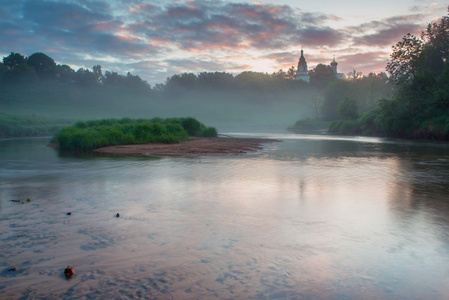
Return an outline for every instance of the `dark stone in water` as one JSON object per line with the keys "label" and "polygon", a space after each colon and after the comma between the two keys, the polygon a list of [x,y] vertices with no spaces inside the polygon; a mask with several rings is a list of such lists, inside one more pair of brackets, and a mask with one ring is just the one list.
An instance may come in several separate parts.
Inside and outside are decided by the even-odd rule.
{"label": "dark stone in water", "polygon": [[73,267],[72,267],[69,265],[65,268],[64,273],[65,277],[69,279],[70,278],[74,275],[74,271]]}
{"label": "dark stone in water", "polygon": [[67,215],[72,215],[72,213],[71,212],[67,212]]}
{"label": "dark stone in water", "polygon": [[119,212],[118,214],[117,212],[116,217],[119,218],[120,216]]}

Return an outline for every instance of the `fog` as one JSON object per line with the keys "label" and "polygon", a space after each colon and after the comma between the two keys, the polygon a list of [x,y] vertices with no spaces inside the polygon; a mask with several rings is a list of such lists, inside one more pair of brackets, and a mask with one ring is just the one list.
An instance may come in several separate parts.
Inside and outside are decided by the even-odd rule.
{"label": "fog", "polygon": [[278,87],[258,85],[247,88],[243,86],[224,88],[203,87],[199,88],[164,88],[163,90],[149,89],[144,90],[118,86],[82,85],[52,81],[40,81],[38,82],[5,85],[0,93],[0,110],[5,113],[16,115],[31,115],[62,119],[68,119],[74,122],[81,120],[105,118],[117,118],[128,117],[132,118],[175,117],[194,117],[209,126],[216,127],[219,132],[232,131],[284,130],[298,119],[317,117],[317,99],[321,99],[322,95],[315,89],[308,87],[301,82],[289,81],[289,87]]}

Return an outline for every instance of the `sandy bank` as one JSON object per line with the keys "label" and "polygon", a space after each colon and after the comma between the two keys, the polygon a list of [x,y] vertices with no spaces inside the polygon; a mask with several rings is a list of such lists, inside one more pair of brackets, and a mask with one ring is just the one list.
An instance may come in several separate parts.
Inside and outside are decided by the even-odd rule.
{"label": "sandy bank", "polygon": [[220,137],[214,138],[194,137],[192,139],[173,144],[153,143],[141,144],[123,145],[107,146],[96,149],[95,152],[103,153],[126,154],[142,154],[165,155],[212,155],[235,154],[243,154],[256,151],[262,148],[262,144],[266,143],[279,142],[278,140],[270,139],[242,138],[229,138]]}

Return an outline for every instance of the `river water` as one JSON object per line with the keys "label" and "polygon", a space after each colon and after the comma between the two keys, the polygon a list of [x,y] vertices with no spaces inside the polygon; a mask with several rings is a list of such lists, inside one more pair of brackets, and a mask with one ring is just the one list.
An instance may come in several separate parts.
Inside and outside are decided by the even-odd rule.
{"label": "river water", "polygon": [[[249,136],[281,139],[278,143],[266,144],[263,150],[245,155],[215,156],[171,156],[64,154],[46,146],[48,138],[0,140],[0,298],[107,299],[368,299],[449,299],[449,145],[371,138],[284,134],[230,134],[234,136]],[[74,267],[75,275],[68,281],[62,272],[68,264]]]}

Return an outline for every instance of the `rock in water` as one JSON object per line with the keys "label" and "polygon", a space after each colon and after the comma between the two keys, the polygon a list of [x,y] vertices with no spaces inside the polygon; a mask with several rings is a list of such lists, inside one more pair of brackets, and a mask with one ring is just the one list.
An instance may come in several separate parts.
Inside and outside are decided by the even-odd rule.
{"label": "rock in water", "polygon": [[70,278],[74,275],[74,271],[73,267],[72,267],[69,265],[65,268],[64,273],[65,277],[69,279]]}
{"label": "rock in water", "polygon": [[119,218],[120,216],[119,212],[118,214],[117,212],[116,217]]}

